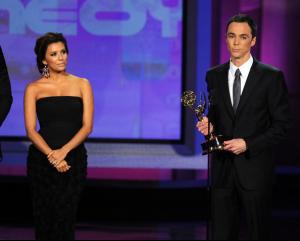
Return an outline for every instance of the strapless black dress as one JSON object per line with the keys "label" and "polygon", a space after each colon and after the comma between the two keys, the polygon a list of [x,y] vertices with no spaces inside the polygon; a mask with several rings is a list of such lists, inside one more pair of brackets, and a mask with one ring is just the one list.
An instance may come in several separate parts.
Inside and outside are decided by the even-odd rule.
{"label": "strapless black dress", "polygon": [[[87,175],[87,154],[83,143],[67,155],[66,160],[71,167],[69,171],[65,173],[59,173],[49,162],[46,156],[32,145],[30,145],[27,162],[27,170],[32,192],[33,206],[36,230],[36,238],[39,240],[73,240],[75,237],[75,231],[76,215],[81,191]],[[70,141],[82,127],[83,109],[83,103],[80,97],[61,96],[63,97],[48,97],[37,100],[36,109],[40,125],[40,133],[49,146],[54,150],[60,148]]]}

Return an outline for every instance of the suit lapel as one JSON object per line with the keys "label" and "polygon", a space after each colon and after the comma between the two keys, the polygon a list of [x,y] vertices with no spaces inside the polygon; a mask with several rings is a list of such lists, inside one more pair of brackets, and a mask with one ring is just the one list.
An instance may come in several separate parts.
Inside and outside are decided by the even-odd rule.
{"label": "suit lapel", "polygon": [[242,95],[240,101],[236,114],[237,117],[243,109],[245,105],[250,97],[255,88],[259,83],[259,81],[262,75],[263,74],[259,71],[257,59],[256,61],[255,59],[251,69]]}
{"label": "suit lapel", "polygon": [[219,73],[220,74],[219,79],[220,79],[219,84],[221,92],[222,92],[224,101],[226,108],[230,115],[233,120],[235,116],[231,100],[230,96],[228,80],[228,73],[230,64],[229,63],[229,62],[223,66],[225,67],[221,69]]}

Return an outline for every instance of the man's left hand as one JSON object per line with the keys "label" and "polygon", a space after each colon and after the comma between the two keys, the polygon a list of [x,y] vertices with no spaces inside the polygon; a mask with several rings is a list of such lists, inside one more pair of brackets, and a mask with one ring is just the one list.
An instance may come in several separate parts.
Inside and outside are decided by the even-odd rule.
{"label": "man's left hand", "polygon": [[234,140],[226,141],[224,143],[224,150],[227,151],[228,151],[236,155],[239,155],[246,152],[247,150],[247,145],[244,139],[232,139]]}

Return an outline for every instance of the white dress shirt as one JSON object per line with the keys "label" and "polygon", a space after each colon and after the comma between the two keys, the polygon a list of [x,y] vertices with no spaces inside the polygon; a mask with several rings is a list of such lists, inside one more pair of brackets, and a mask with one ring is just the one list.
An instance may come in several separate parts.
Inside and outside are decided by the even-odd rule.
{"label": "white dress shirt", "polygon": [[230,60],[230,67],[228,75],[229,85],[230,96],[232,105],[233,105],[233,89],[235,77],[236,70],[239,69],[241,73],[241,96],[242,94],[248,77],[252,66],[254,61],[252,56],[250,56],[250,59],[240,67],[236,67]]}

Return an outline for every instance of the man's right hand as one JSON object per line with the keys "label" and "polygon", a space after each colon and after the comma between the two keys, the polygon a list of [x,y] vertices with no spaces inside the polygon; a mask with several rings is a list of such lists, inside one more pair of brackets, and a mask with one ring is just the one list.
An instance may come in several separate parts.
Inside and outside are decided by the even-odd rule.
{"label": "man's right hand", "polygon": [[214,129],[212,124],[210,124],[210,130],[207,129],[209,129],[208,126],[209,121],[207,117],[204,117],[202,121],[200,121],[197,123],[197,127],[200,133],[201,132],[204,136],[208,136],[209,134],[209,130],[211,134],[212,133]]}

